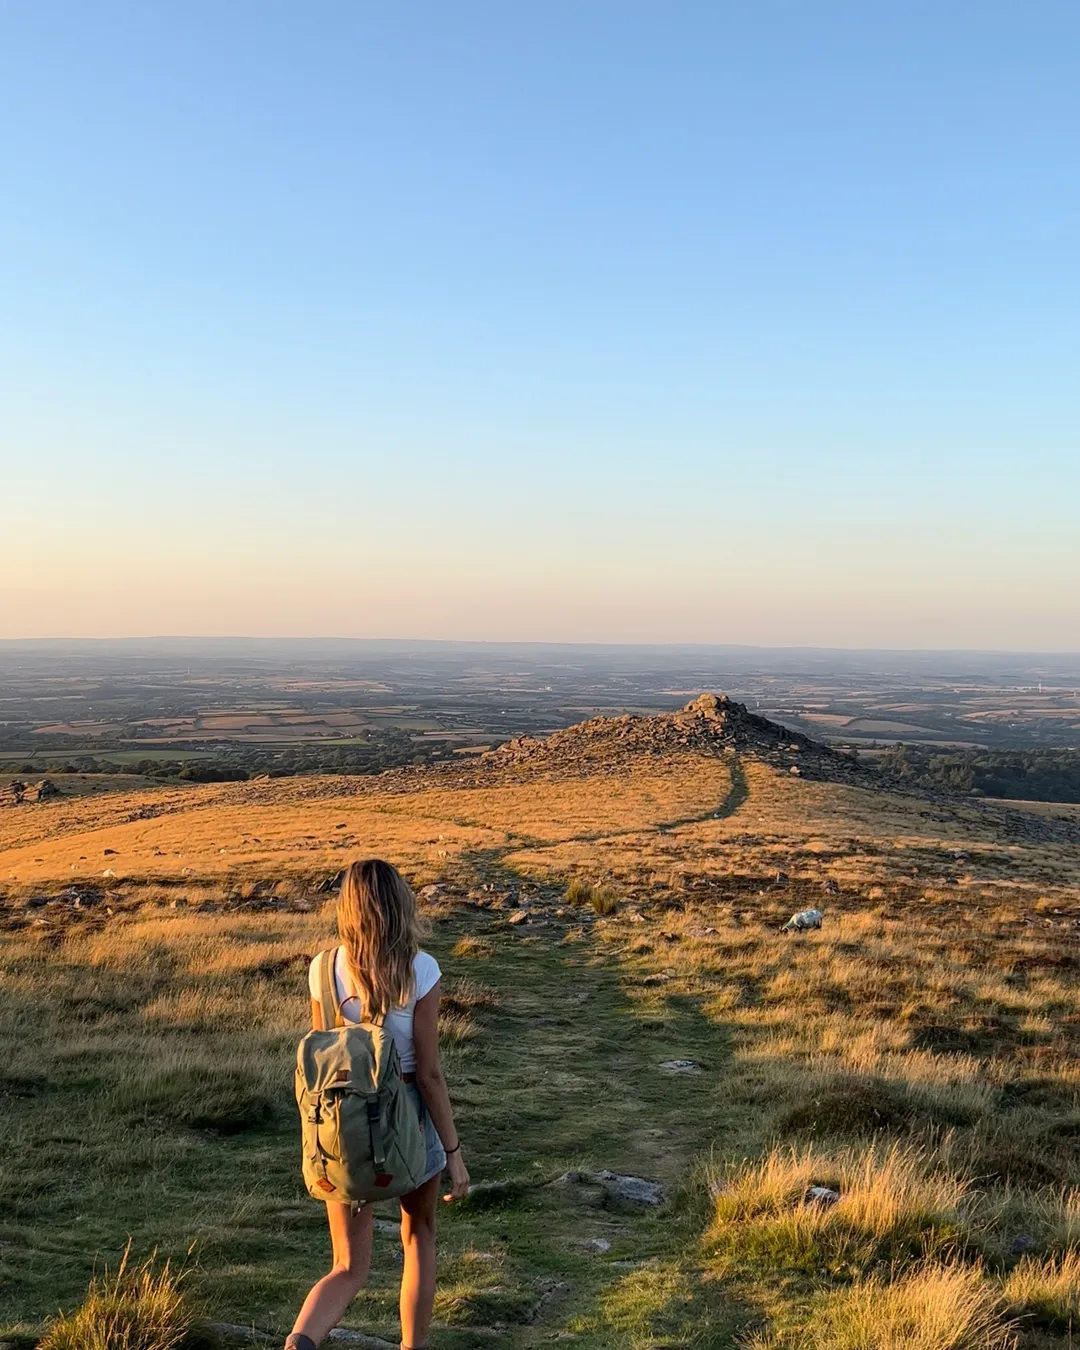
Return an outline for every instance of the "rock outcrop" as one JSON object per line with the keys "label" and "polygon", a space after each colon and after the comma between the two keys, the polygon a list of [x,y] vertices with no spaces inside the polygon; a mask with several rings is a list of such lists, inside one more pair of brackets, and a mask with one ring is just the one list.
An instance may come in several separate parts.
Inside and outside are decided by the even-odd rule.
{"label": "rock outcrop", "polygon": [[858,773],[858,765],[848,756],[748,710],[746,706],[725,696],[707,692],[673,713],[594,718],[544,738],[521,737],[483,755],[480,763],[492,769],[596,770],[599,765],[610,769],[642,756],[661,756],[684,751],[715,754],[730,750],[745,752],[808,777],[850,778]]}

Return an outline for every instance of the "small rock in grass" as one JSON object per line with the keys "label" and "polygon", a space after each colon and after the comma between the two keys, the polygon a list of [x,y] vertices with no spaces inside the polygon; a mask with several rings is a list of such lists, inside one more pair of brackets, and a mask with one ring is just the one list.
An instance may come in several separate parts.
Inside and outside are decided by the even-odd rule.
{"label": "small rock in grass", "polygon": [[1030,1251],[1035,1248],[1037,1244],[1035,1238],[1030,1235],[1023,1234],[1013,1238],[1009,1245],[1009,1253],[1015,1255],[1020,1255]]}
{"label": "small rock in grass", "polygon": [[612,1244],[609,1240],[602,1238],[593,1238],[580,1243],[581,1247],[586,1251],[597,1254],[605,1254],[611,1250]]}
{"label": "small rock in grass", "polygon": [[808,909],[795,913],[779,931],[788,933],[795,932],[802,932],[814,929],[820,929],[822,925],[823,913],[820,909]]}
{"label": "small rock in grass", "polygon": [[530,917],[528,912],[524,910],[517,910],[509,916],[508,923],[511,925],[521,925],[529,922]]}
{"label": "small rock in grass", "polygon": [[684,1074],[701,1072],[701,1066],[693,1061],[685,1059],[677,1059],[663,1062],[659,1065],[660,1069],[670,1072],[680,1073]]}
{"label": "small rock in grass", "polygon": [[608,1197],[625,1203],[644,1206],[656,1206],[663,1203],[665,1196],[663,1187],[660,1183],[646,1179],[604,1170],[593,1173],[568,1173],[559,1178],[560,1182],[600,1186]]}
{"label": "small rock in grass", "polygon": [[810,1187],[806,1194],[805,1203],[823,1208],[830,1207],[839,1201],[841,1197],[839,1192],[826,1186],[818,1185]]}

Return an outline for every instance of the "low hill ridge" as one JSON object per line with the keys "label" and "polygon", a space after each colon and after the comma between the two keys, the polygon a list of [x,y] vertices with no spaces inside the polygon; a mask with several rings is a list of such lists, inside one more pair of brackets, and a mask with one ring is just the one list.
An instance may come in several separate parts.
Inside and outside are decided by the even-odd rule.
{"label": "low hill ridge", "polygon": [[481,762],[490,767],[554,769],[602,765],[614,767],[638,756],[662,755],[687,750],[716,754],[734,750],[751,754],[767,762],[811,776],[848,779],[859,770],[855,761],[823,744],[748,710],[747,706],[723,694],[704,693],[675,712],[650,715],[634,714],[590,719],[542,738],[521,736],[484,755]]}

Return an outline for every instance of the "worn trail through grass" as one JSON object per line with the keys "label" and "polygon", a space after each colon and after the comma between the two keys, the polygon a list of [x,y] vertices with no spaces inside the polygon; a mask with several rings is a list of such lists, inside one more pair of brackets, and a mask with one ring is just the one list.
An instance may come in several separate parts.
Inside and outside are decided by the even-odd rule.
{"label": "worn trail through grass", "polygon": [[[71,938],[55,949],[6,937],[5,982],[10,999],[0,1046],[6,1065],[0,1182],[0,1325],[29,1326],[79,1298],[96,1263],[116,1259],[130,1235],[138,1252],[156,1249],[178,1261],[194,1243],[192,1286],[216,1318],[282,1331],[327,1256],[322,1208],[301,1193],[290,1083],[291,1058],[306,1010],[301,967],[327,925],[316,916],[182,916],[163,909],[110,938]],[[461,1019],[447,1049],[448,1068],[475,1179],[510,1181],[508,1189],[443,1212],[437,1345],[531,1345],[563,1330],[596,1347],[621,1344],[644,1327],[685,1324],[686,1280],[672,1281],[673,1244],[692,1241],[703,1216],[672,1222],[688,1167],[714,1134],[723,1106],[724,1041],[692,1006],[639,989],[586,929],[508,930],[498,915],[453,911],[438,920],[429,946],[447,969],[448,1003]],[[394,1234],[379,1232],[370,1290],[356,1302],[345,1324],[393,1337],[399,1250]],[[541,1183],[575,1169],[607,1169],[660,1179],[672,1198],[661,1214],[611,1204],[595,1186]],[[659,1064],[682,1057],[700,1062],[702,1073],[673,1076]],[[33,1022],[42,1033],[30,1070],[22,1032]]]}

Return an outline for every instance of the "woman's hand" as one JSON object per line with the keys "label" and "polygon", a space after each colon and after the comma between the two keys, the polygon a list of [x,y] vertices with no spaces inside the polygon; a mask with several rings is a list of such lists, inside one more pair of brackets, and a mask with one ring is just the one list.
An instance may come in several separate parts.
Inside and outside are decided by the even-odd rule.
{"label": "woman's hand", "polygon": [[449,1193],[444,1195],[443,1199],[447,1202],[463,1198],[467,1195],[470,1182],[470,1178],[461,1153],[460,1149],[448,1156],[447,1165],[451,1187]]}

